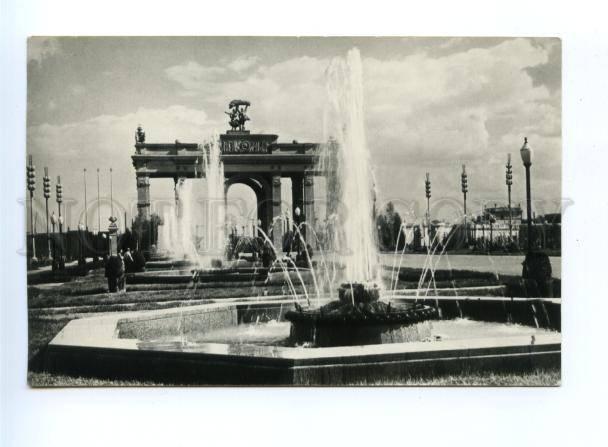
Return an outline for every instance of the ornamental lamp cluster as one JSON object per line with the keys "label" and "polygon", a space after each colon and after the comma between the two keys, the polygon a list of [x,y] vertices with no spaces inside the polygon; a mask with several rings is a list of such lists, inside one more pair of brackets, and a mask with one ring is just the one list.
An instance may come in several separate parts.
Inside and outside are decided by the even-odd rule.
{"label": "ornamental lamp cluster", "polygon": [[48,175],[48,169],[46,166],[44,169],[45,174],[43,178],[43,194],[45,199],[48,200],[50,197],[51,191],[50,178]]}
{"label": "ornamental lamp cluster", "polygon": [[531,150],[528,146],[528,141],[526,136],[524,139],[524,143],[521,149],[520,148],[520,153],[524,166],[527,167],[531,166]]}
{"label": "ornamental lamp cluster", "polygon": [[462,167],[461,182],[461,187],[462,193],[466,195],[468,191],[468,177],[466,171],[466,167],[463,163]]}
{"label": "ornamental lamp cluster", "polygon": [[[63,200],[62,199],[62,189],[61,180],[60,176],[57,177],[56,194],[56,201],[60,207],[60,206]],[[61,211],[61,210],[59,207],[59,211]]]}
{"label": "ornamental lamp cluster", "polygon": [[29,157],[29,162],[26,168],[27,182],[27,189],[28,189],[30,193],[30,197],[33,197],[34,190],[36,189],[36,178],[35,167],[33,164],[33,160],[31,154]]}

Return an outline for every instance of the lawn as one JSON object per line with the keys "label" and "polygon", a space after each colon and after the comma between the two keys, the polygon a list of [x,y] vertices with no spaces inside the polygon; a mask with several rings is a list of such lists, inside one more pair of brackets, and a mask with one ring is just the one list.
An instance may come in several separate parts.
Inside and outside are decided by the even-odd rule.
{"label": "lawn", "polygon": [[[446,386],[450,387],[473,386],[489,387],[500,386],[534,387],[539,386],[559,386],[561,382],[560,372],[556,370],[535,370],[527,373],[474,373],[458,375],[452,375],[430,378],[405,378],[401,381],[384,381],[369,383],[355,383],[347,385],[360,386]],[[158,386],[166,386],[165,384],[152,382],[134,380],[130,381],[124,381],[54,375],[46,373],[30,372],[28,376],[28,383],[33,386],[44,387],[104,387],[127,386],[141,387]]]}

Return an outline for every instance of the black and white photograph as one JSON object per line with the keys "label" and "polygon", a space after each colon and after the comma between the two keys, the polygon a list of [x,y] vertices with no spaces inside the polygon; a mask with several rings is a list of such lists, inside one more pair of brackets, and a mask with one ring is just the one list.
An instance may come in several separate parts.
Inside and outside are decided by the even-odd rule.
{"label": "black and white photograph", "polygon": [[608,395],[606,344],[608,223],[606,105],[608,101],[608,8],[599,2],[442,0],[351,2],[262,0],[229,2],[116,0],[0,0],[0,447],[10,447],[379,446],[602,446]]}
{"label": "black and white photograph", "polygon": [[560,386],[561,377],[561,215],[569,203],[562,199],[561,39],[546,37],[31,37],[27,41],[27,135],[25,181],[28,342],[28,382],[31,387],[179,386]]}

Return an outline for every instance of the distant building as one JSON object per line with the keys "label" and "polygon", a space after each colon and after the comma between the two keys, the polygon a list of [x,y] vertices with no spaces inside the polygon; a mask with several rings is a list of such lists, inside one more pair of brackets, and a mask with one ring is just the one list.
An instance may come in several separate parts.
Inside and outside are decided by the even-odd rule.
{"label": "distant building", "polygon": [[468,231],[472,231],[472,239],[477,240],[483,240],[491,242],[504,240],[508,241],[510,236],[514,242],[519,239],[519,231],[522,221],[523,212],[520,205],[510,207],[506,206],[499,206],[495,203],[493,207],[484,207],[482,214],[473,219],[472,229],[470,226]]}

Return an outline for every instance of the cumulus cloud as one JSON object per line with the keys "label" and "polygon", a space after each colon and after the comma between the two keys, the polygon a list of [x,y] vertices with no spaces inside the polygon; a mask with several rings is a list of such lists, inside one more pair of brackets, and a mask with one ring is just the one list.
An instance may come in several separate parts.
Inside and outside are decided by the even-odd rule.
{"label": "cumulus cloud", "polygon": [[228,66],[231,69],[235,71],[240,72],[248,69],[255,65],[258,62],[259,58],[255,56],[251,56],[249,57],[244,57],[238,58],[229,63]]}
{"label": "cumulus cloud", "polygon": [[181,65],[172,66],[166,69],[165,72],[168,78],[178,83],[186,90],[195,91],[201,88],[205,83],[217,81],[221,80],[221,75],[225,72],[225,68],[216,66],[203,66],[194,61],[190,61],[185,64]]}
{"label": "cumulus cloud", "polygon": [[[82,172],[85,167],[89,173],[89,201],[96,195],[95,169],[101,166],[101,195],[106,198],[109,194],[109,167],[113,167],[114,198],[120,203],[120,207],[126,207],[131,218],[136,211],[135,206],[136,192],[134,172],[130,156],[134,153],[134,133],[138,124],[144,123],[148,141],[173,142],[176,138],[183,142],[202,142],[210,136],[219,123],[209,119],[205,110],[187,108],[180,105],[174,105],[164,109],[139,108],[135,112],[119,116],[115,115],[102,115],[88,120],[60,125],[43,124],[29,128],[27,137],[28,153],[32,154],[39,171],[42,172],[42,167],[47,166],[55,184],[56,176],[61,175],[67,204],[78,202],[77,206],[67,213],[66,220],[73,228],[81,220],[79,213],[82,208],[83,198],[83,181]],[[173,180],[154,180],[152,185],[153,195],[157,198],[167,198],[172,196]],[[109,215],[109,208],[103,218]]]}

